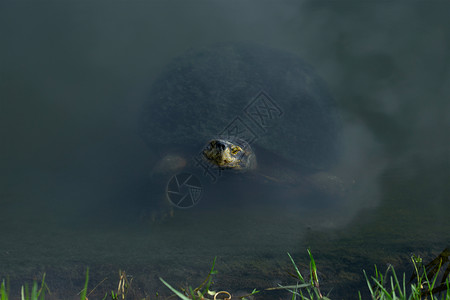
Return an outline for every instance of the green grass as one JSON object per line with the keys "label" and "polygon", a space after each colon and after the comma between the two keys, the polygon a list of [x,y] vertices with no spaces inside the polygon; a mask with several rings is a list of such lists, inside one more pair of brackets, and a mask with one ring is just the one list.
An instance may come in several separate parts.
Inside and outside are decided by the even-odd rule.
{"label": "green grass", "polygon": [[[405,273],[402,277],[400,281],[395,271],[393,266],[389,265],[384,275],[375,267],[375,275],[369,278],[364,270],[366,280],[372,299],[389,300],[406,300],[425,299],[434,300],[443,299],[450,300],[450,275],[450,263],[441,275],[443,265],[449,262],[450,249],[446,248],[439,256],[427,265],[423,265],[423,261],[420,257],[412,256],[411,258],[415,271],[410,280],[406,283]],[[362,299],[360,293],[358,299]],[[440,277],[440,283],[438,281]]]}
{"label": "green grass", "polygon": [[[375,300],[437,300],[441,299],[450,300],[450,249],[448,248],[426,266],[420,257],[412,256],[411,260],[415,271],[407,283],[405,274],[398,278],[393,266],[389,265],[383,275],[375,265],[374,276],[369,276],[363,271],[371,298]],[[285,290],[289,292],[292,300],[308,300],[319,299],[330,300],[329,295],[324,296],[321,292],[316,262],[310,250],[308,248],[309,260],[309,277],[303,276],[291,255],[287,253],[295,272],[291,274],[295,281],[292,285],[281,285],[265,289],[266,293],[276,290]],[[217,292],[212,290],[213,277],[219,273],[215,268],[216,258],[214,258],[211,269],[203,282],[196,288],[189,287],[177,290],[162,278],[159,279],[174,295],[183,300],[201,300],[212,299],[219,294],[228,296],[225,299],[231,299],[230,293],[223,291]],[[26,284],[21,287],[21,300],[44,300],[47,291],[51,295],[50,290],[45,282],[45,272],[39,286],[35,280],[30,291]],[[106,293],[102,300],[126,300],[128,291],[131,287],[132,279],[129,281],[125,271],[119,271],[119,281],[117,292],[111,290],[110,294]],[[86,271],[84,288],[79,292],[80,300],[86,300],[103,281],[96,286],[88,293],[89,273],[89,267]],[[0,300],[8,300],[10,296],[9,282],[3,280],[0,287]],[[244,300],[262,291],[255,289],[249,294],[238,298]],[[362,299],[360,291],[358,299]]]}
{"label": "green grass", "polygon": [[305,281],[305,277],[301,273],[291,255],[288,252],[288,255],[293,265],[295,272],[292,276],[296,279],[296,283],[293,285],[288,285],[286,286],[280,285],[277,287],[267,288],[266,291],[277,290],[287,290],[292,295],[291,298],[293,300],[298,298],[301,299],[320,299],[329,300],[328,296],[323,296],[320,289],[319,279],[317,273],[317,267],[314,259],[312,255],[310,250],[308,249],[308,253],[310,258],[309,271],[309,279]]}
{"label": "green grass", "polygon": [[[45,282],[45,272],[44,274],[39,288],[37,281],[33,281],[33,285],[30,292],[27,284],[21,286],[21,300],[44,300],[45,298],[45,290],[50,291],[48,287]],[[4,279],[0,287],[0,300],[8,300],[9,298],[9,283],[5,283]]]}

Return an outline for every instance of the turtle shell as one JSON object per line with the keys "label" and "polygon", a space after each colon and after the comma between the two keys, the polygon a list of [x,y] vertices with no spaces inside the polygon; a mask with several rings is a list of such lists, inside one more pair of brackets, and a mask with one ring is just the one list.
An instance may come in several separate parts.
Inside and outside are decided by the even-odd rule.
{"label": "turtle shell", "polygon": [[216,45],[209,48],[192,50],[173,60],[155,81],[151,88],[148,99],[143,109],[139,124],[140,134],[150,147],[164,154],[170,149],[174,148],[193,155],[198,152],[211,137],[231,135],[244,139],[251,144],[258,156],[258,148],[306,169],[317,170],[327,169],[337,159],[338,137],[341,128],[339,114],[335,102],[322,79],[314,72],[313,68],[294,54],[258,45],[242,43]]}

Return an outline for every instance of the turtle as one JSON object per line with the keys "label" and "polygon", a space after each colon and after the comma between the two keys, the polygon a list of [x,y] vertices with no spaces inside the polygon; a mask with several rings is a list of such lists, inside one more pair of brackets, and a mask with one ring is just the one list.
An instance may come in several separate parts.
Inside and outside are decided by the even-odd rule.
{"label": "turtle", "polygon": [[239,180],[249,180],[257,184],[275,184],[306,190],[322,191],[328,194],[339,195],[347,188],[343,182],[329,171],[339,160],[342,123],[338,105],[329,91],[325,82],[314,70],[312,66],[303,61],[296,53],[251,43],[231,42],[188,50],[168,64],[151,86],[148,99],[143,106],[139,121],[139,134],[152,151],[155,160],[154,167],[150,173],[155,187],[165,188],[167,180],[174,174],[186,169],[193,170],[200,165],[214,166],[223,173],[240,173],[230,176]]}

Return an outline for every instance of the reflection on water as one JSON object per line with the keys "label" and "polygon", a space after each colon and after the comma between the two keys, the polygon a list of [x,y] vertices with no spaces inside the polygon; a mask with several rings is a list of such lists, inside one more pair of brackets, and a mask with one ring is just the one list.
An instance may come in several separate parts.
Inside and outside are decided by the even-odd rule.
{"label": "reflection on water", "polygon": [[[449,38],[448,3],[336,3],[307,1],[300,4],[209,3],[173,6],[165,3],[71,3],[66,6],[50,2],[40,4],[3,2],[0,6],[1,32],[6,41],[0,51],[2,58],[0,108],[0,225],[2,229],[0,248],[0,278],[10,276],[13,290],[18,291],[20,284],[47,273],[48,284],[54,295],[75,295],[82,288],[84,268],[90,265],[92,286],[109,277],[97,292],[99,297],[117,284],[119,267],[132,275],[137,295],[168,292],[157,279],[160,275],[176,286],[200,283],[209,270],[213,258],[217,255],[215,287],[236,292],[292,283],[287,271],[291,267],[286,252],[293,254],[301,269],[308,269],[306,248],[311,247],[322,276],[323,293],[332,290],[333,298],[356,299],[357,289],[366,290],[361,269],[372,270],[373,265],[393,264],[399,272],[410,272],[409,256],[412,252],[431,259],[448,245],[450,157],[449,124]],[[247,78],[238,72],[210,78],[220,91],[222,81],[235,82],[249,102],[263,89],[280,104],[283,114],[280,127],[267,128],[265,136],[255,142],[255,153],[262,162],[260,171],[239,176],[227,172],[214,183],[195,166],[195,155],[207,141],[236,117],[245,122],[243,106],[227,106],[217,102],[215,108],[231,117],[221,124],[204,122],[205,127],[215,124],[210,134],[189,149],[179,152],[178,147],[153,149],[139,135],[138,120],[146,106],[153,83],[164,74],[166,65],[190,49],[206,49],[224,42],[238,41],[293,53],[312,65],[325,81],[339,108],[342,121],[339,158],[319,173],[311,171],[320,161],[300,172],[288,162],[300,158],[323,157],[332,152],[328,147],[318,147],[298,157],[289,156],[293,148],[271,160],[274,150],[268,142],[307,136],[308,130],[298,135],[299,126],[322,116],[320,112],[298,119],[286,98],[278,96],[289,91],[277,89],[282,82],[285,61],[267,59],[273,81],[260,82],[251,89],[244,89],[250,78],[260,80],[269,76],[261,69],[248,68],[258,51],[249,51],[241,64],[232,64],[221,55],[203,67],[217,63],[231,70],[246,70]],[[189,210],[175,211],[173,218],[152,222],[152,213],[161,201],[170,172],[155,181],[152,176],[160,158],[167,154],[184,156],[176,165],[188,168],[200,178],[205,193],[198,205]],[[347,190],[344,196],[325,192],[341,186],[330,178],[335,175]],[[196,119],[175,119],[170,124],[194,124]],[[186,86],[166,86],[160,85],[162,92],[172,89],[185,91]],[[305,93],[316,90],[301,85],[295,92]],[[208,95],[214,99],[228,99],[221,93]],[[273,294],[263,293],[258,299],[272,299]],[[204,106],[204,116],[214,109]],[[309,135],[310,141],[323,136]]]}

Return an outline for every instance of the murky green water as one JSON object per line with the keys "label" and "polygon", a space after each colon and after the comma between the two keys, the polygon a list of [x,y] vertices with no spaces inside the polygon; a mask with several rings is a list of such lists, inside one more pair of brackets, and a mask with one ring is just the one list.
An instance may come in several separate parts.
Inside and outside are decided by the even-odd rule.
{"label": "murky green water", "polygon": [[[0,32],[2,37],[0,79],[0,222],[2,238],[0,244],[0,278],[10,277],[12,289],[18,292],[21,283],[41,278],[44,271],[54,297],[74,298],[83,285],[85,267],[91,268],[91,288],[108,277],[90,298],[102,297],[105,291],[116,287],[119,268],[132,275],[135,295],[166,294],[167,290],[157,278],[161,276],[177,286],[200,284],[209,270],[213,258],[217,255],[215,287],[237,293],[293,282],[287,271],[292,269],[286,252],[292,253],[302,270],[306,269],[308,261],[306,249],[311,248],[322,276],[322,287],[334,299],[356,299],[358,290],[366,290],[362,270],[391,263],[401,272],[412,272],[408,257],[414,252],[430,259],[449,244],[450,118],[450,22],[447,18],[450,6],[442,2],[417,2],[413,3],[304,1],[300,3],[237,2],[134,2],[92,3],[83,1],[32,3],[6,2],[0,4]],[[151,222],[148,202],[160,197],[161,190],[150,183],[149,174],[159,158],[139,137],[138,120],[153,81],[159,76],[169,62],[189,49],[207,47],[220,42],[249,42],[294,53],[313,66],[328,85],[341,110],[343,121],[342,144],[344,149],[335,172],[348,182],[355,180],[355,192],[343,197],[339,203],[321,202],[317,204],[297,202],[294,194],[279,187],[266,187],[261,201],[250,191],[238,190],[233,194],[224,193],[231,181],[225,178],[214,185],[204,180],[205,195],[195,208],[176,212],[174,217],[162,222]],[[265,292],[255,299],[287,299],[288,295]],[[234,201],[225,202],[231,194]]]}

